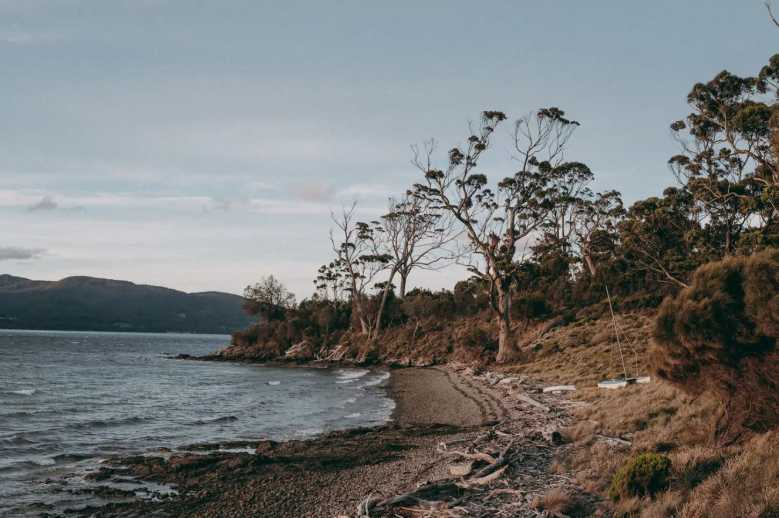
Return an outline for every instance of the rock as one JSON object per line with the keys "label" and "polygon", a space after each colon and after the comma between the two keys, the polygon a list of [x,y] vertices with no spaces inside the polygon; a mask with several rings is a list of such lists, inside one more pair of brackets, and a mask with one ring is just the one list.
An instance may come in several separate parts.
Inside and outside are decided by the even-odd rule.
{"label": "rock", "polygon": [[259,442],[254,452],[258,454],[267,455],[273,452],[277,447],[279,443],[275,441],[269,440],[264,440]]}
{"label": "rock", "polygon": [[285,359],[290,360],[311,360],[315,358],[315,352],[311,343],[307,340],[303,340],[288,349],[285,354]]}

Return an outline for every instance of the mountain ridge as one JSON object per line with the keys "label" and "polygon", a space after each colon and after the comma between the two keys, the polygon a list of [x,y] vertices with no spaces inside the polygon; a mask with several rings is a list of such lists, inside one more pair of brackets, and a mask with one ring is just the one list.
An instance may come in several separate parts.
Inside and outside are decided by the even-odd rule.
{"label": "mountain ridge", "polygon": [[228,333],[246,326],[251,320],[242,310],[242,297],[224,292],[210,291],[189,293],[165,287],[120,280],[86,276],[71,276],[55,281],[34,280],[8,274],[0,274],[0,329],[33,329],[101,331],[154,332]]}

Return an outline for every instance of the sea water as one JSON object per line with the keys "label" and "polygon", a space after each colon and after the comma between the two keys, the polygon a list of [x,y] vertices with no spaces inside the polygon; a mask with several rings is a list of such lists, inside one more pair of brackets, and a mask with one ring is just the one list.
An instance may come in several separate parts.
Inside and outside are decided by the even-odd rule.
{"label": "sea water", "polygon": [[[179,354],[202,355],[226,346],[229,336],[203,335],[19,331],[0,330],[0,516],[34,516],[43,513],[57,514],[107,502],[90,489],[89,475],[108,457],[159,452],[160,448],[181,449],[191,444],[241,440],[306,438],[332,430],[381,424],[389,419],[393,406],[383,387],[389,373],[364,369],[325,369],[279,368],[239,363],[190,361],[170,359]],[[162,494],[171,489],[129,480],[122,489],[135,492],[139,498]]]}

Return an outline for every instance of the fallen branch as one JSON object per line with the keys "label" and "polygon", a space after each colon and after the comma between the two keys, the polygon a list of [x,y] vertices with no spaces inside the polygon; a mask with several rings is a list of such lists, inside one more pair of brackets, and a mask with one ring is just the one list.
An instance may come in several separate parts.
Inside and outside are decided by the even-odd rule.
{"label": "fallen branch", "polygon": [[523,394],[517,394],[516,396],[519,400],[529,404],[546,412],[550,412],[550,408],[547,406]]}
{"label": "fallen branch", "polygon": [[508,469],[508,466],[503,466],[503,467],[486,476],[468,479],[466,482],[463,482],[456,484],[460,487],[467,489],[488,484],[496,480],[502,476],[504,472]]}
{"label": "fallen branch", "polygon": [[363,518],[370,518],[370,511],[380,510],[399,505],[408,503],[415,504],[426,501],[432,496],[444,496],[448,492],[460,492],[461,488],[449,480],[435,483],[423,485],[412,491],[379,501],[373,499],[369,496],[358,505],[358,517]]}
{"label": "fallen branch", "polygon": [[595,437],[608,443],[611,444],[628,447],[632,446],[632,442],[619,438],[615,437],[611,437],[599,434],[594,434],[594,438]]}
{"label": "fallen branch", "polygon": [[455,450],[450,451],[445,450],[440,453],[451,455],[455,455],[468,460],[478,461],[482,461],[487,463],[493,465],[499,461],[487,453],[480,452],[472,453],[468,453]]}

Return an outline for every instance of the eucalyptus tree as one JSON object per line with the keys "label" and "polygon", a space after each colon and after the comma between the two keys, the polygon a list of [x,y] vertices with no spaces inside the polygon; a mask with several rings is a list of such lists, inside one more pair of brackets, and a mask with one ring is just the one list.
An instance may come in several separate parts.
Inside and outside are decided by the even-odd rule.
{"label": "eucalyptus tree", "polygon": [[295,295],[287,290],[285,286],[272,275],[268,275],[255,284],[246,287],[243,294],[243,306],[245,311],[253,316],[260,316],[270,320],[277,320],[283,318],[287,311],[294,309],[296,305]]}
{"label": "eucalyptus tree", "polygon": [[512,286],[515,282],[517,264],[515,260],[520,243],[529,239],[547,223],[563,194],[560,189],[564,177],[574,171],[583,172],[587,168],[582,164],[564,161],[564,153],[569,139],[579,123],[566,117],[563,111],[556,108],[545,108],[517,120],[513,126],[514,157],[519,163],[519,170],[491,186],[485,174],[476,172],[480,159],[489,148],[496,128],[507,118],[501,111],[483,111],[479,130],[470,136],[464,146],[452,148],[448,154],[448,165],[445,170],[437,169],[424,159],[425,154],[416,148],[414,161],[424,174],[424,181],[414,185],[413,195],[448,213],[458,222],[477,260],[468,265],[470,271],[485,282],[489,289],[490,306],[498,320],[499,338],[498,362],[505,362],[523,358],[513,335],[512,324]]}
{"label": "eucalyptus tree", "polygon": [[346,291],[346,281],[343,270],[340,263],[336,260],[323,265],[317,270],[317,274],[313,282],[317,293],[324,300],[336,303],[342,300]]}
{"label": "eucalyptus tree", "polygon": [[461,232],[455,225],[451,215],[436,208],[429,202],[407,193],[399,199],[390,198],[387,213],[382,216],[377,230],[381,234],[380,247],[377,251],[390,256],[389,265],[395,267],[399,280],[399,297],[403,298],[407,290],[408,278],[414,270],[436,270],[444,267],[456,258],[459,252],[456,241]]}
{"label": "eucalyptus tree", "polygon": [[394,287],[393,281],[399,276],[399,298],[405,297],[408,278],[414,269],[435,269],[443,267],[457,256],[455,247],[451,246],[458,236],[458,232],[449,214],[433,208],[430,202],[406,193],[401,199],[390,198],[388,210],[379,220],[370,223],[373,250],[372,257],[380,260],[388,273],[385,281],[379,286],[381,293],[372,328],[372,338],[379,332],[387,300],[390,292]]}
{"label": "eucalyptus tree", "polygon": [[390,257],[385,254],[377,254],[375,241],[376,224],[355,221],[356,203],[347,208],[343,208],[339,214],[333,213],[331,217],[335,227],[330,234],[331,245],[336,257],[332,264],[334,278],[340,277],[344,289],[348,295],[352,308],[352,316],[358,320],[362,333],[370,338],[373,337],[374,321],[369,312],[368,305],[368,291],[380,273],[386,269]]}
{"label": "eucalyptus tree", "polygon": [[733,254],[739,244],[739,239],[760,229],[767,230],[777,225],[779,194],[779,164],[777,160],[777,130],[779,108],[776,102],[779,83],[779,55],[775,55],[756,77],[742,77],[723,71],[708,82],[695,84],[687,98],[691,111],[684,120],[675,121],[671,127],[683,150],[669,160],[670,167],[682,185],[694,198],[693,210],[699,212],[707,232],[717,237],[714,259]]}
{"label": "eucalyptus tree", "polygon": [[596,277],[598,270],[598,262],[609,250],[613,250],[617,237],[617,227],[619,222],[625,214],[624,206],[619,191],[611,190],[580,198],[572,210],[572,230],[574,246],[584,266],[591,277]]}

